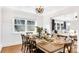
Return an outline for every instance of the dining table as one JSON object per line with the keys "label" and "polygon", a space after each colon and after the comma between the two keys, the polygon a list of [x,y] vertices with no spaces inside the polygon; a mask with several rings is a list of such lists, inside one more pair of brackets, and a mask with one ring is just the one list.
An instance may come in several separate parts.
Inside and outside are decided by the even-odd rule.
{"label": "dining table", "polygon": [[51,42],[52,41],[47,41],[44,39],[38,39],[36,40],[37,44],[37,48],[38,48],[44,52],[47,53],[56,53],[61,51],[64,52],[64,43],[66,42],[61,41],[61,42],[57,40],[56,42],[56,40]]}
{"label": "dining table", "polygon": [[60,52],[65,53],[65,47],[69,45],[71,47],[70,52],[72,51],[72,48],[70,44],[73,42],[66,41],[63,37],[61,38],[55,38],[53,37],[48,39],[42,38],[38,38],[32,39],[36,41],[36,47],[42,51],[46,53],[56,53]]}

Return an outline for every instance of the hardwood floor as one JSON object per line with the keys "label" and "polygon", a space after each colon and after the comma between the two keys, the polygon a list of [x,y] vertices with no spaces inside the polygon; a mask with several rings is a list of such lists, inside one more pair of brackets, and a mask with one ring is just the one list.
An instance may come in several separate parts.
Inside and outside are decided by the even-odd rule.
{"label": "hardwood floor", "polygon": [[[17,45],[7,47],[3,47],[1,53],[23,53],[21,50],[21,44]],[[37,51],[39,51],[36,53],[44,53],[44,52],[38,49]],[[29,51],[28,52],[29,54]]]}
{"label": "hardwood floor", "polygon": [[2,49],[2,53],[22,53],[21,50],[21,44],[17,45],[7,47],[3,47]]}
{"label": "hardwood floor", "polygon": [[[21,50],[21,44],[17,45],[7,47],[3,47],[1,53],[23,53]],[[74,46],[74,50],[73,53],[77,53],[77,46]],[[39,52],[37,53],[41,53],[43,52]]]}

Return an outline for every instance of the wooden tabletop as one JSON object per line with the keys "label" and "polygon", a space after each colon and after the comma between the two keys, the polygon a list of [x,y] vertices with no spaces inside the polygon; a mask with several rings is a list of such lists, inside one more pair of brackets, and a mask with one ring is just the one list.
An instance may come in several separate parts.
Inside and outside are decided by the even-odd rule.
{"label": "wooden tabletop", "polygon": [[64,44],[58,44],[54,42],[48,42],[44,40],[41,40],[41,41],[37,43],[37,47],[41,50],[46,53],[52,53],[57,51],[63,48],[64,48]]}

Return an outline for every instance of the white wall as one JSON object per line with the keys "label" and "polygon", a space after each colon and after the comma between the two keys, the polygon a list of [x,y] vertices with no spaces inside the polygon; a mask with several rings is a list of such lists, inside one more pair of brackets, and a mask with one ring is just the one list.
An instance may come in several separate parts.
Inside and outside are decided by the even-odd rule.
{"label": "white wall", "polygon": [[38,15],[37,20],[38,26],[43,27],[43,15]]}
{"label": "white wall", "polygon": [[[2,33],[3,31],[2,38],[3,38],[2,41],[3,47],[12,45],[21,44],[21,38],[20,34],[17,34],[13,33],[12,29],[13,30],[13,28],[11,27],[13,27],[12,23],[12,19],[16,17],[25,18],[30,19],[37,20],[37,26],[38,25],[40,25],[41,27],[42,22],[40,21],[39,23],[39,21],[41,17],[38,16],[38,15],[26,12],[15,10],[7,8],[4,8],[3,6],[2,15],[2,19],[3,17],[2,21],[2,25],[3,23],[2,28]],[[39,19],[37,19],[37,18],[38,18]]]}
{"label": "white wall", "polygon": [[43,28],[46,28],[49,33],[51,33],[51,22],[50,17],[51,16],[47,15],[43,17]]}
{"label": "white wall", "polygon": [[0,52],[2,47],[1,40],[1,18],[2,20],[1,13],[2,15],[1,10],[1,6],[0,9]]}
{"label": "white wall", "polygon": [[78,39],[77,46],[78,46],[77,49],[78,54],[79,52],[79,7],[78,9],[78,21],[75,23],[77,23],[78,35]]}

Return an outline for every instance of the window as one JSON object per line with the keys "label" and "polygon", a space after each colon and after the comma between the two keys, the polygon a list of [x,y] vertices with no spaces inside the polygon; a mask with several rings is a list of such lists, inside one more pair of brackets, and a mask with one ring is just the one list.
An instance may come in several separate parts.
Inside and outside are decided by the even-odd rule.
{"label": "window", "polygon": [[34,31],[35,29],[35,21],[27,21],[27,31]]}
{"label": "window", "polygon": [[66,30],[66,26],[65,28],[66,24],[66,22],[64,25],[64,21],[57,21],[56,19],[55,24],[55,30],[60,31],[58,32],[62,32]]}
{"label": "window", "polygon": [[25,31],[25,20],[23,20],[15,19],[14,22],[14,28],[16,32],[20,32]]}
{"label": "window", "polygon": [[57,30],[60,30],[60,25],[61,24],[57,23]]}
{"label": "window", "polygon": [[17,18],[13,20],[14,22],[14,26],[13,24],[14,30],[14,32],[29,32],[27,31],[31,32],[35,31],[36,23],[36,21],[32,20],[23,19],[19,18]]}
{"label": "window", "polygon": [[61,30],[64,30],[64,24],[61,24]]}

